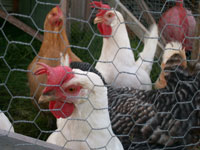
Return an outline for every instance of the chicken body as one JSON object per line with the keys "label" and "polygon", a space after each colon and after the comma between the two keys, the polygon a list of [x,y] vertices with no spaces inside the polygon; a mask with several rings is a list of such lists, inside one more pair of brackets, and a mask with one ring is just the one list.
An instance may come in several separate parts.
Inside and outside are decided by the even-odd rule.
{"label": "chicken body", "polygon": [[[119,140],[114,134],[110,125],[110,120],[108,110],[103,107],[104,109],[105,110],[99,110],[101,111],[95,110],[91,113],[91,112],[94,108],[88,103],[76,108],[76,109],[73,113],[69,118],[63,119],[64,118],[57,119],[57,127],[56,131],[49,136],[47,140],[47,142],[61,146],[65,146],[67,149],[74,150],[80,149],[82,150],[99,149],[97,148],[104,150],[123,150],[123,148]],[[89,98],[93,101],[97,100],[95,99],[91,99],[92,97]],[[101,98],[98,100],[102,100],[102,96]],[[86,120],[87,116],[89,118]],[[92,115],[88,116],[90,114]]]}
{"label": "chicken body", "polygon": [[[199,84],[199,79],[194,80],[196,76],[191,76],[186,73],[188,72],[179,68],[172,76],[172,73],[167,81],[168,85],[165,89],[148,91],[139,91],[131,88],[109,89],[108,94],[109,103],[110,109],[110,114],[112,126],[113,130],[116,135],[120,136],[125,149],[131,147],[131,143],[138,143],[132,146],[146,143],[150,148],[153,145],[159,145],[163,147],[169,147],[169,146],[177,148],[176,146],[191,144],[198,142],[199,138],[198,132],[200,128],[199,120],[199,106],[200,96],[198,92]],[[182,82],[179,82],[179,78]]]}
{"label": "chicken body", "polygon": [[[49,80],[47,82],[49,85],[51,78],[53,81],[56,76],[59,85],[60,82],[61,84],[62,89],[66,92],[66,96],[62,99],[62,97],[56,88],[56,87],[45,88],[43,97],[48,97],[46,98],[39,98],[47,100],[51,96],[55,96],[53,101],[57,103],[54,108],[57,109],[58,104],[62,103],[62,107],[69,108],[66,103],[70,102],[74,106],[74,110],[68,117],[57,119],[57,128],[56,132],[52,133],[47,140],[47,142],[55,144],[66,147],[67,149],[76,150],[88,150],[92,149],[111,150],[123,150],[122,145],[119,140],[114,134],[110,125],[110,119],[108,109],[107,90],[102,81],[100,77],[96,74],[89,72],[86,76],[83,71],[77,69],[73,69],[73,75],[69,80],[68,76],[64,70],[65,74],[60,74],[59,70],[65,69],[62,67],[54,71],[49,71],[52,69],[47,66],[46,69],[50,69],[46,72]],[[40,70],[42,71],[37,71],[37,73],[41,72],[44,73],[44,69]],[[61,82],[64,78],[63,84]],[[93,85],[95,81],[96,86]],[[69,88],[70,86],[70,90],[66,90]],[[73,92],[71,87],[73,87]],[[68,98],[73,97],[75,98]],[[60,113],[63,114],[64,112]]]}
{"label": "chicken body", "polygon": [[14,132],[14,129],[12,125],[8,119],[2,111],[0,109],[0,129],[3,130]]}
{"label": "chicken body", "polygon": [[[34,97],[37,102],[41,95],[44,88],[44,86],[40,86],[40,83],[45,84],[46,82],[46,76],[42,75],[41,76],[37,76],[33,75],[33,71],[34,72],[38,69],[38,65],[35,64],[38,62],[42,62],[51,66],[56,66],[60,65],[60,59],[61,55],[65,55],[68,54],[70,58],[71,61],[81,61],[71,50],[69,46],[69,42],[67,38],[66,31],[64,25],[64,17],[62,12],[60,8],[58,7],[54,7],[48,14],[45,20],[44,27],[45,32],[44,33],[44,38],[42,44],[42,45],[38,54],[28,66],[28,70],[32,72],[28,72],[28,78],[30,90],[30,95]],[[45,105],[39,104],[43,108],[48,108],[48,104],[43,104]]]}
{"label": "chicken body", "polygon": [[[98,24],[98,27],[102,35],[107,35],[103,39],[103,45],[100,57],[97,63],[95,68],[101,73],[105,80],[107,84],[110,84],[111,86],[116,88],[121,87],[133,87],[139,89],[150,90],[152,87],[151,83],[150,74],[152,66],[152,63],[156,49],[158,40],[158,30],[155,24],[151,29],[150,37],[154,37],[156,39],[148,39],[145,44],[143,51],[140,55],[140,58],[135,62],[134,56],[130,44],[130,42],[122,14],[120,12],[112,10],[108,10],[104,13],[101,13],[101,11],[106,11],[101,9],[100,13],[102,14],[96,17],[94,22]],[[96,5],[100,8],[101,6]]]}

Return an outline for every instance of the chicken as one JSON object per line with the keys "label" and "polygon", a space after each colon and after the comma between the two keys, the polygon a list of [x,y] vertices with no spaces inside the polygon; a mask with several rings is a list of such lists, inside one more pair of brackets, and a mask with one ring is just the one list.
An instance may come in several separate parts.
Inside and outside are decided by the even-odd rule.
{"label": "chicken", "polygon": [[[134,149],[140,145],[146,144],[146,148],[153,146],[158,148],[165,147],[172,147],[176,148],[185,144],[191,144],[199,141],[199,135],[193,132],[198,132],[198,128],[200,127],[199,120],[199,113],[196,109],[198,110],[199,104],[199,94],[195,94],[199,90],[195,87],[200,85],[198,84],[200,83],[192,82],[195,78],[195,76],[189,76],[187,70],[176,68],[176,72],[171,74],[167,78],[167,84],[166,88],[157,90],[147,91],[141,91],[129,88],[111,89],[108,92],[109,106],[113,106],[110,110],[110,114],[112,126],[114,133],[119,136],[120,134],[121,141],[125,149],[131,146]],[[194,107],[193,108],[192,103],[194,103]],[[195,99],[191,102],[192,98]],[[179,82],[179,78],[182,82]],[[196,130],[192,128],[197,128]]]}
{"label": "chicken", "polygon": [[146,40],[144,44],[144,48],[140,55],[139,59],[135,62],[134,56],[132,52],[128,35],[126,27],[124,23],[124,19],[121,13],[115,10],[110,9],[110,5],[103,4],[100,2],[93,2],[91,7],[100,8],[99,12],[96,16],[94,23],[97,24],[99,30],[102,35],[104,35],[103,41],[103,45],[100,57],[97,63],[95,68],[102,74],[107,84],[111,84],[111,86],[116,88],[121,87],[133,87],[139,89],[150,90],[152,87],[151,79],[150,78],[150,74],[152,67],[155,52],[157,47],[158,39],[158,30],[156,25],[152,26],[149,37],[154,38]]}
{"label": "chicken", "polygon": [[102,85],[104,85],[100,77],[96,74],[92,72],[87,73],[78,69],[72,69],[66,66],[51,67],[43,63],[39,63],[42,67],[35,72],[36,75],[40,75],[43,74],[47,75],[47,84],[52,86],[45,87],[43,94],[38,101],[50,101],[49,108],[55,117],[58,119],[57,122],[58,127],[56,131],[50,135],[47,141],[51,143],[66,147],[67,149],[78,150],[100,149],[115,150],[123,150],[122,145],[119,140],[114,134],[110,125],[110,119],[108,109],[107,88]]}
{"label": "chicken", "polygon": [[3,130],[14,132],[14,129],[12,125],[9,120],[1,110],[0,111],[0,129]]}
{"label": "chicken", "polygon": [[160,75],[155,84],[155,88],[157,88],[157,89],[166,87],[167,83],[165,79],[165,77],[168,72],[165,71],[166,68],[171,68],[173,66],[177,66],[179,65],[185,67],[183,68],[187,68],[186,58],[185,49],[182,49],[182,44],[178,42],[169,42],[165,47],[165,52],[163,56],[161,67],[162,71],[161,71]]}
{"label": "chicken", "polygon": [[[175,149],[173,150],[183,149],[183,147],[192,146],[199,143],[197,143],[199,139],[200,119],[199,113],[200,101],[200,96],[199,92],[200,84],[200,74],[198,73],[200,69],[200,64],[197,65],[195,74],[190,74],[183,62],[183,65],[173,65],[166,68],[169,72],[165,74],[165,77],[167,84],[165,88],[161,89],[147,91],[134,89],[129,87],[123,88],[113,88],[109,86],[107,87],[108,91],[108,102],[110,118],[113,131],[120,139],[125,149],[143,150],[152,149]],[[79,63],[75,62],[70,66],[87,72],[87,70],[92,71],[100,76],[97,70],[92,69],[91,65],[87,63]],[[164,56],[169,52],[166,50]]]}
{"label": "chicken", "polygon": [[[42,45],[38,54],[29,65],[27,69],[31,72],[28,72],[28,78],[30,90],[30,95],[34,97],[37,102],[41,95],[44,88],[44,86],[39,86],[41,82],[42,83],[46,83],[46,77],[45,75],[37,76],[39,77],[34,76],[32,72],[35,72],[38,68],[38,67],[35,62],[42,62],[47,64],[51,66],[56,66],[60,65],[60,55],[64,55],[64,57],[67,53],[73,63],[73,61],[81,61],[71,50],[69,46],[69,43],[67,38],[66,31],[64,25],[64,17],[62,12],[60,8],[58,6],[54,8],[48,13],[44,23],[44,30],[45,30],[44,34],[44,38],[42,44]],[[41,104],[39,105],[43,108],[48,108],[48,104]]]}
{"label": "chicken", "polygon": [[158,26],[160,31],[167,43],[174,41],[176,41],[182,43],[183,43],[183,46],[187,52],[187,50],[192,50],[193,41],[194,40],[186,37],[194,37],[195,31],[196,22],[194,17],[190,11],[183,7],[183,0],[177,0],[176,2],[176,6],[173,7],[167,10],[161,17],[159,21]]}
{"label": "chicken", "polygon": [[[101,102],[104,98],[108,102],[109,112],[113,131],[120,139],[125,149],[143,150],[152,149],[171,149],[178,150],[196,145],[199,139],[200,119],[199,113],[200,101],[200,96],[199,92],[200,84],[199,63],[196,68],[197,72],[194,74],[190,74],[186,68],[185,70],[183,65],[168,67],[169,73],[165,74],[165,78],[167,81],[166,87],[162,89],[146,91],[142,90],[138,90],[129,87],[121,88],[115,88],[108,86],[106,92],[101,93]],[[99,82],[91,78],[90,74],[87,70],[91,71],[102,78],[99,72],[87,63],[80,63],[74,62],[72,66],[74,67],[73,72],[75,72],[79,75],[88,76],[87,79],[91,80],[92,84],[97,85]],[[45,90],[41,100],[53,100],[58,99],[63,96],[59,96],[60,93],[55,90]],[[56,74],[48,80],[56,81],[51,78],[62,77],[61,81],[65,81],[69,79],[65,79],[67,69],[63,69],[64,71],[57,70],[53,71]],[[63,135],[67,135],[64,132],[63,125],[67,125],[66,121],[60,118],[57,122],[59,127],[57,131],[51,135],[57,135],[61,130]],[[70,103],[66,103],[62,108],[63,113],[67,116],[72,113],[73,109],[69,107]],[[95,107],[96,102],[93,103],[92,99],[89,97],[91,104]],[[49,141],[55,141],[56,138],[50,137]],[[79,73],[75,71],[79,69],[84,70]],[[94,95],[92,91],[91,94],[95,97],[100,95]],[[67,90],[62,90],[61,94]],[[96,116],[94,120],[99,120]],[[78,142],[81,139],[77,137]],[[56,83],[48,83],[52,85]],[[58,142],[62,141],[59,138]],[[61,88],[62,86],[64,83],[61,83]],[[62,106],[59,104],[55,106]],[[85,117],[82,121],[85,119],[89,120]],[[40,72],[44,73],[44,71]],[[59,90],[58,86],[56,86]]]}

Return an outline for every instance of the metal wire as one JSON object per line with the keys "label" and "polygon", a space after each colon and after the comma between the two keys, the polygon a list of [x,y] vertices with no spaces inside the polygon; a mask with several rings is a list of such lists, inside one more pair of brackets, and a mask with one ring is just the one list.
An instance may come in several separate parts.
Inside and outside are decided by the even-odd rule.
{"label": "metal wire", "polygon": [[[39,125],[43,120],[38,118],[42,117],[41,113],[46,110],[41,109],[34,98],[30,97],[26,77],[26,73],[32,71],[26,69],[31,61],[30,58],[37,56],[41,58],[38,53],[41,43],[37,44],[36,37],[38,33],[45,32],[50,32],[43,30],[34,18],[39,5],[42,5],[51,8],[57,5],[51,1],[46,1],[34,0],[35,4],[29,14],[23,14],[7,11],[3,0],[0,0],[0,8],[6,12],[7,16],[5,20],[1,19],[2,24],[0,24],[0,44],[3,40],[0,56],[0,92],[1,96],[0,105],[0,110],[7,115],[15,129],[15,133],[23,134],[37,139],[35,142],[29,145],[37,145],[38,140],[46,140],[48,136],[55,128],[50,128]],[[98,60],[102,46],[102,34],[101,36],[93,24],[93,20],[97,9],[92,9],[88,18],[78,18],[69,15],[67,18],[67,22],[71,22],[70,47],[84,61],[88,61],[92,64],[96,63]],[[85,142],[90,149],[102,149],[106,147],[114,136],[110,133],[111,124],[109,124],[105,127],[97,128],[92,127],[88,120],[94,111],[103,110],[109,108],[103,108],[99,109],[94,106],[88,97],[85,99],[88,100],[93,109],[85,119],[75,119],[78,121],[82,121],[92,129],[84,139],[74,139],[72,140],[65,136],[63,129],[66,124],[73,119],[66,121],[62,128],[56,132],[60,132],[67,142],[61,147],[64,149],[68,142]],[[174,6],[175,0],[145,0],[145,1],[150,10],[142,10],[138,4],[137,0],[121,0],[120,2],[147,28],[150,24],[145,19],[143,15],[145,13],[150,13],[157,23],[162,13],[166,11],[170,7]],[[6,21],[9,16],[14,16],[23,20],[25,18],[30,20],[37,32],[33,37],[27,36],[27,39],[19,39],[11,37],[12,31],[14,27],[8,30],[6,26],[12,26]],[[105,130],[110,134],[110,138],[103,147],[93,148],[87,140],[91,133],[99,130]],[[133,42],[132,47],[126,49],[134,52],[135,54],[138,53],[143,45],[141,40],[130,32],[129,34],[131,42]],[[196,5],[189,0],[185,0],[184,6],[191,10],[195,13],[197,8]],[[158,115],[171,114],[174,107],[166,113],[158,112]],[[113,61],[118,54],[114,55],[113,60],[109,62],[105,62],[111,64],[118,70]],[[173,92],[161,93],[167,95],[173,95],[177,89],[177,87],[175,87]],[[172,138],[184,138],[189,131],[186,131],[184,135],[176,137],[172,136]],[[37,110],[32,106],[31,101],[35,101],[36,106],[40,109]],[[27,143],[18,143],[14,146],[27,146]],[[200,110],[196,108],[188,117],[181,121],[187,121],[195,110]],[[191,103],[192,100],[187,102],[178,102],[179,100],[175,98],[177,101],[177,105],[183,103]],[[159,73],[154,74],[154,81],[158,78]],[[133,142],[132,145],[142,144],[142,142]],[[136,123],[133,128],[136,126],[145,125],[145,124]],[[120,117],[131,117],[122,114]],[[191,143],[185,143],[185,146],[190,146]],[[125,73],[129,74],[131,73],[125,71],[118,73]],[[29,104],[32,108],[26,108]],[[116,44],[120,50],[123,49]],[[14,54],[16,49],[21,49],[19,50]],[[152,105],[156,105],[156,100]],[[146,141],[150,141],[150,137],[146,140]],[[53,60],[50,58],[46,58],[44,59]],[[161,64],[155,63],[160,67]],[[150,149],[152,146],[146,146]],[[16,60],[15,64],[12,59]],[[23,51],[28,51],[25,53],[21,52]],[[160,68],[153,67],[158,70]],[[34,111],[31,115],[30,111]],[[153,126],[151,130],[155,130]],[[93,88],[97,87],[95,84]],[[29,127],[31,131],[27,130]],[[83,28],[79,27],[83,25]],[[46,125],[48,123],[42,123]],[[129,149],[134,146],[130,146]],[[23,35],[22,31],[20,31]],[[25,124],[21,125],[18,124]]]}

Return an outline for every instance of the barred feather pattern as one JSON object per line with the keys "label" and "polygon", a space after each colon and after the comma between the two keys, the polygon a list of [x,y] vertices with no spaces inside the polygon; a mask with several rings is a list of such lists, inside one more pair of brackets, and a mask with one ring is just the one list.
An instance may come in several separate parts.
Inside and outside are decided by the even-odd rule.
{"label": "barred feather pattern", "polygon": [[[175,69],[179,66],[183,66],[181,67],[186,68],[186,65],[184,64],[184,60],[180,54],[175,54],[166,62],[165,66],[165,70],[164,68],[166,74],[164,75],[167,76],[167,70],[172,71],[174,71],[172,69],[174,68]],[[189,72],[188,70],[187,73]]]}
{"label": "barred feather pattern", "polygon": [[[143,150],[154,149],[166,149],[183,150],[187,149],[187,145],[191,146],[196,144],[200,138],[200,95],[198,90],[200,87],[200,77],[199,73],[190,75],[189,71],[181,66],[176,66],[170,67],[171,66],[164,68],[170,72],[166,74],[167,86],[163,89],[153,90],[149,91],[137,90],[128,87],[115,89],[108,87],[109,110],[112,128],[114,132],[120,139],[125,149]],[[81,65],[81,63],[74,65],[74,67],[88,71],[91,66],[90,64]],[[98,71],[94,71],[102,77]]]}
{"label": "barred feather pattern", "polygon": [[169,58],[166,62],[162,62],[161,66],[162,70],[159,77],[156,82],[155,84],[155,88],[157,89],[162,88],[164,88],[167,84],[165,77],[165,76],[169,75],[168,74],[167,70],[171,70],[173,66],[181,66],[185,68],[187,67],[187,64],[184,58],[186,56],[184,55],[183,57],[183,53],[181,50],[181,52],[177,54],[178,53],[176,53]]}
{"label": "barred feather pattern", "polygon": [[181,58],[183,57],[179,54],[175,54],[172,56],[171,57],[168,61],[167,59],[166,66],[168,67],[177,65],[178,66],[179,66],[183,63],[184,59],[185,58]]}
{"label": "barred feather pattern", "polygon": [[[179,66],[171,69],[176,71],[169,74],[167,81],[168,84],[166,88],[158,90],[145,91],[137,90],[130,88],[126,88],[114,89],[108,88],[108,95],[109,101],[111,122],[113,130],[117,136],[119,136],[121,141],[126,149],[131,148],[137,149],[152,149],[153,147],[157,148],[170,149],[176,149],[180,148],[183,149],[184,145],[191,144],[197,142],[200,138],[199,134],[200,124],[200,95],[198,91],[200,84],[199,83],[200,76],[198,75],[191,76],[188,71]],[[142,143],[140,148],[139,144],[137,143]],[[146,148],[145,147],[144,143],[146,143]]]}

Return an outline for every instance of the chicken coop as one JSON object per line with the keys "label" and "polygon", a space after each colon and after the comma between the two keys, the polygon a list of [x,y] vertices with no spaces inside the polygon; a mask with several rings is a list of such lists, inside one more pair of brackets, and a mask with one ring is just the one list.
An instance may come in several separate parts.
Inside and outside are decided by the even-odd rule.
{"label": "chicken coop", "polygon": [[200,2],[195,0],[89,0],[0,0],[0,126],[0,149],[7,150],[85,150],[93,149],[98,150],[146,150],[150,149],[171,150],[200,150],[200,73],[199,62],[200,46],[199,42],[200,28]]}

